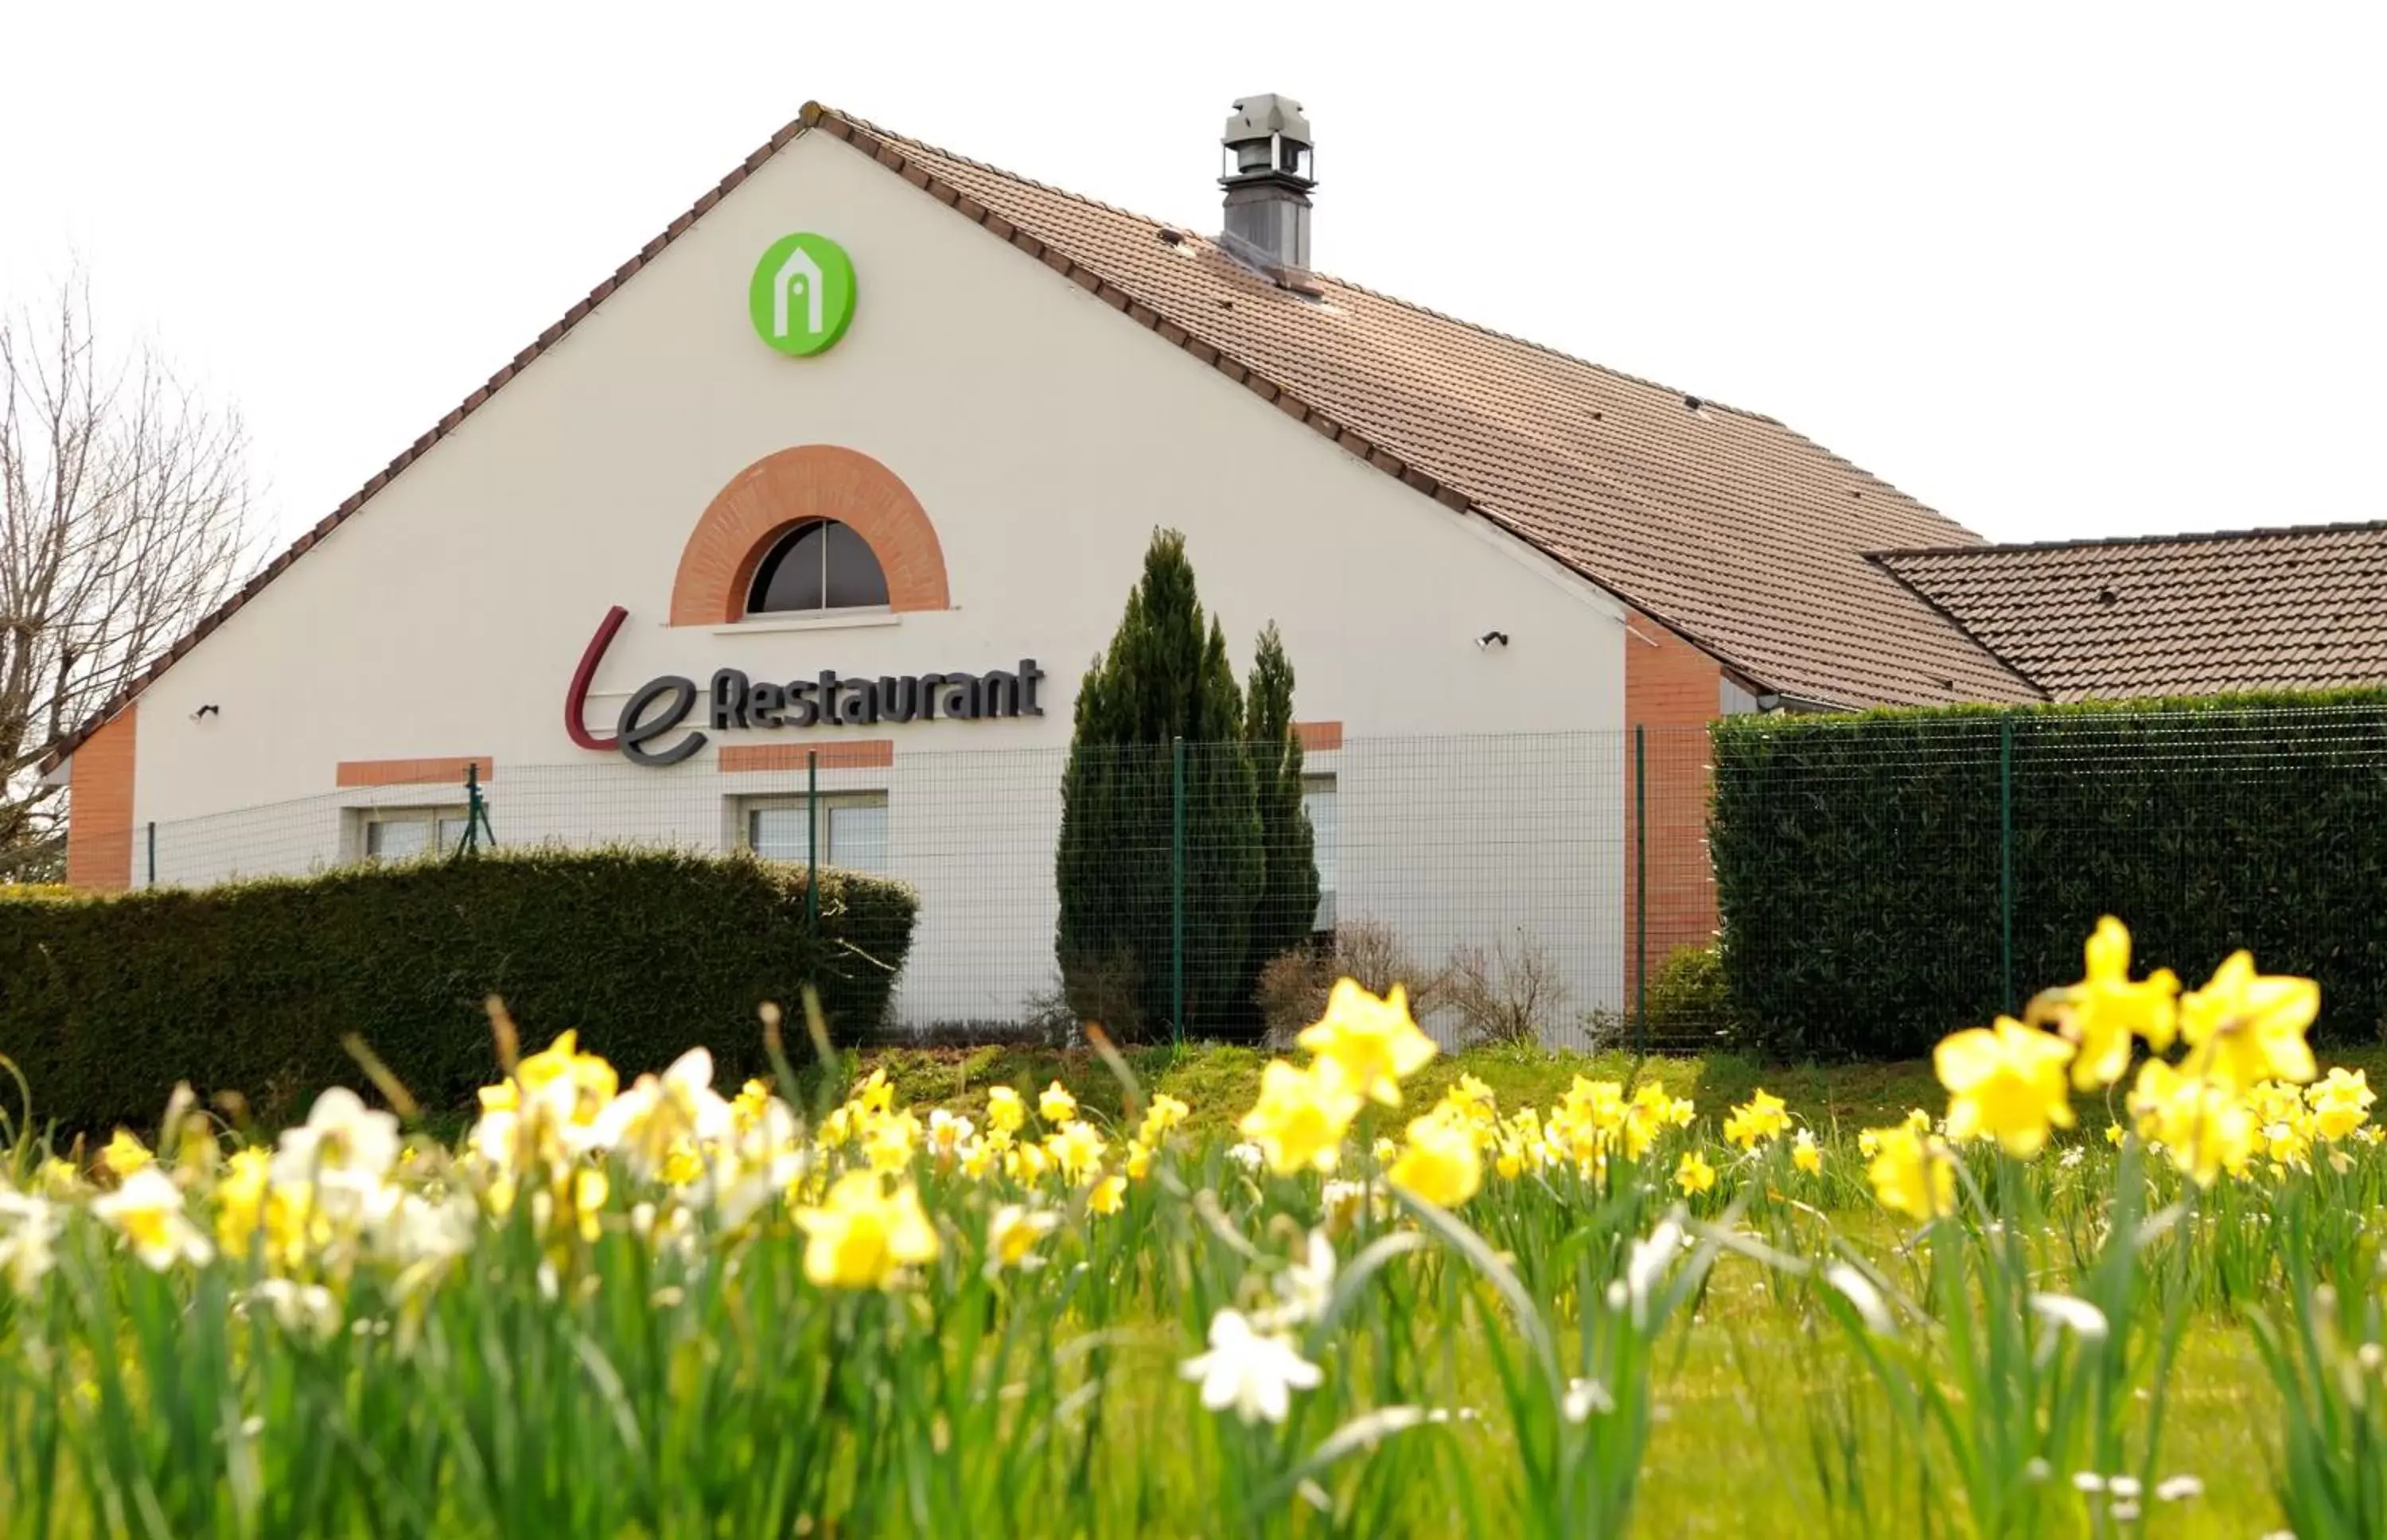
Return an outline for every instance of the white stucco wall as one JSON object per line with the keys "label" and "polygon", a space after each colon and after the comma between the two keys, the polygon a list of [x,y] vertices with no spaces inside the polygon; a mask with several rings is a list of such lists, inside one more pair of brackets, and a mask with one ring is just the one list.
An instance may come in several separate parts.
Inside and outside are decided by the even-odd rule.
{"label": "white stucco wall", "polygon": [[[1060,759],[1078,676],[1106,642],[1155,525],[1180,527],[1241,668],[1260,625],[1275,619],[1299,672],[1298,715],[1346,724],[1339,763],[1346,917],[1371,912],[1417,930],[1421,952],[1520,925],[1564,941],[1578,1005],[1614,1002],[1621,975],[1623,621],[1612,602],[1503,535],[1408,490],[829,137],[810,134],[790,146],[149,689],[142,701],[134,817],[159,825],[159,880],[190,881],[341,860],[345,810],[376,800],[455,801],[448,789],[335,791],[338,761],[486,753],[499,766],[489,793],[501,839],[610,837],[717,845],[727,831],[724,797],[799,788],[800,776],[716,774],[720,733],[696,761],[662,772],[572,747],[559,720],[564,685],[608,605],[631,612],[590,696],[600,727],[639,681],[735,665],[762,679],[1005,667],[1033,656],[1050,672],[1042,720],[886,725],[842,734],[895,739],[893,769],[828,773],[823,786],[887,789],[894,870],[923,887],[924,924],[900,998],[914,1019],[1006,1019],[1051,973],[1050,858]],[[809,630],[671,627],[664,623],[681,548],[705,505],[739,471],[774,450],[815,442],[861,449],[903,478],[938,528],[954,608],[884,624]],[[746,320],[746,280],[758,253],[793,228],[831,234],[853,258],[860,298],[850,332],[825,356],[793,360],[761,345]],[[1418,750],[1419,735],[1546,734],[1525,747],[1477,735],[1466,753]],[[1511,643],[1484,651],[1473,638],[1497,627]],[[148,876],[137,831],[134,881]]]}

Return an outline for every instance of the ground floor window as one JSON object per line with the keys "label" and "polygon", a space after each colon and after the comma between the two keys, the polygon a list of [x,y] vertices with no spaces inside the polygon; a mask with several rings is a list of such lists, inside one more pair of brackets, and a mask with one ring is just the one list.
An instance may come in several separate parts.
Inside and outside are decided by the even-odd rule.
{"label": "ground floor window", "polygon": [[428,807],[390,807],[361,810],[361,843],[364,855],[371,860],[403,860],[456,850],[462,842],[468,814],[464,805]]}
{"label": "ground floor window", "polygon": [[1335,926],[1335,895],[1338,873],[1338,827],[1335,776],[1328,774],[1303,776],[1303,808],[1312,828],[1314,863],[1319,878],[1320,899],[1314,928],[1319,931],[1331,931]]}
{"label": "ground floor window", "polygon": [[741,824],[745,846],[764,859],[808,865],[814,858],[814,840],[818,839],[818,863],[856,871],[885,874],[889,867],[888,801],[884,791],[828,793],[813,800],[802,795],[756,798],[745,802]]}

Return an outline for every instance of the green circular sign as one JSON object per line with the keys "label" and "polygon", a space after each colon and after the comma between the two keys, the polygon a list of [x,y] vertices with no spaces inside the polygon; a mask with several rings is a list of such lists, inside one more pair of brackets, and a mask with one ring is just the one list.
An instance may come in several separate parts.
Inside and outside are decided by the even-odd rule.
{"label": "green circular sign", "polygon": [[789,234],[769,246],[757,264],[750,284],[750,314],[757,334],[773,348],[790,356],[807,356],[825,351],[840,337],[852,320],[855,298],[855,280],[851,259],[836,242],[814,233]]}

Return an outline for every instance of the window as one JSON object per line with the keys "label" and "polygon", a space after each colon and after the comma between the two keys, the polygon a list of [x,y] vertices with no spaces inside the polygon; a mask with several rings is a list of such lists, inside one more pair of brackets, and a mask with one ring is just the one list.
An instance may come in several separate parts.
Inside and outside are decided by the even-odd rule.
{"label": "window", "polygon": [[756,569],[747,601],[748,614],[819,612],[825,611],[887,606],[890,595],[884,572],[867,542],[851,527],[835,520],[815,520],[795,526],[772,548]]}
{"label": "window", "polygon": [[1313,929],[1327,932],[1335,927],[1335,897],[1339,869],[1339,834],[1335,777],[1331,775],[1312,775],[1303,778],[1303,809],[1312,827],[1314,862],[1319,879],[1320,903]]}
{"label": "window", "polygon": [[362,851],[369,860],[403,860],[456,851],[462,841],[468,812],[464,806],[443,807],[395,807],[362,810]]}
{"label": "window", "polygon": [[818,798],[817,816],[803,795],[751,800],[744,807],[743,832],[746,845],[763,859],[807,865],[812,859],[815,829],[820,837],[819,864],[864,872],[884,873],[890,868],[888,806],[884,792],[825,794]]}

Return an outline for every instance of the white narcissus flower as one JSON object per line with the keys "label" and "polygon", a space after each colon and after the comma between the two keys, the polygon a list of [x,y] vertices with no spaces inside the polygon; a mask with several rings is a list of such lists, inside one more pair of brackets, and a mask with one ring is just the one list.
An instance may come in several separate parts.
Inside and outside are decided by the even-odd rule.
{"label": "white narcissus flower", "polygon": [[665,1173],[675,1154],[724,1138],[733,1130],[735,1117],[732,1105],[711,1088],[714,1066],[709,1052],[700,1046],[680,1055],[661,1076],[644,1075],[604,1105],[591,1122],[586,1142],[590,1149],[617,1152],[643,1178],[652,1180]]}
{"label": "white narcissus flower", "polygon": [[1825,1269],[1825,1280],[1849,1300],[1871,1332],[1876,1335],[1890,1335],[1895,1333],[1895,1320],[1881,1293],[1863,1272],[1847,1262],[1836,1261]]}
{"label": "white narcissus flower", "polygon": [[263,1305],[284,1331],[321,1342],[329,1341],[339,1330],[341,1311],[337,1298],[321,1285],[301,1283],[284,1278],[265,1279],[245,1293],[243,1305]]}
{"label": "white narcissus flower", "polygon": [[1181,1375],[1201,1382],[1201,1403],[1213,1412],[1233,1407],[1246,1425],[1261,1420],[1281,1424],[1290,1409],[1290,1390],[1313,1388],[1321,1382],[1320,1367],[1301,1358],[1285,1338],[1257,1333],[1241,1312],[1226,1307],[1216,1314],[1208,1332],[1209,1352],[1181,1363]]}
{"label": "white narcissus flower", "polygon": [[19,1193],[0,1184],[0,1277],[20,1296],[32,1296],[55,1263],[54,1243],[62,1227],[58,1206],[42,1196]]}
{"label": "white narcissus flower", "polygon": [[2058,1294],[2042,1293],[2030,1295],[2029,1304],[2033,1311],[2059,1327],[2069,1330],[2085,1341],[2093,1342],[2103,1341],[2110,1328],[2105,1315],[2095,1306],[2072,1296]]}
{"label": "white narcissus flower", "polygon": [[2193,1474],[2183,1473],[2166,1478],[2155,1487],[2155,1496],[2161,1502],[2171,1503],[2191,1499],[2201,1496],[2204,1489],[2202,1480]]}
{"label": "white narcissus flower", "polygon": [[181,1193],[171,1179],[152,1165],[133,1172],[118,1189],[92,1201],[90,1212],[125,1236],[141,1261],[155,1271],[163,1271],[181,1260],[202,1266],[213,1257],[213,1245],[188,1217]]}
{"label": "white narcissus flower", "polygon": [[1332,1243],[1322,1229],[1309,1232],[1306,1259],[1290,1263],[1275,1280],[1275,1292],[1281,1306],[1274,1318],[1285,1325],[1307,1324],[1321,1318],[1332,1295],[1337,1263]]}
{"label": "white narcissus flower", "polygon": [[1635,1241],[1627,1260],[1624,1290],[1636,1326],[1646,1324],[1648,1303],[1652,1289],[1677,1258],[1686,1238],[1680,1226],[1670,1218],[1661,1221],[1647,1239]]}
{"label": "white narcissus flower", "polygon": [[360,1189],[378,1186],[395,1166],[400,1144],[398,1118],[389,1112],[368,1108],[355,1092],[338,1086],[323,1092],[316,1100],[304,1125],[282,1132],[270,1173],[275,1187],[294,1187],[312,1182],[320,1187],[344,1186]]}
{"label": "white narcissus flower", "polygon": [[1242,1142],[1229,1147],[1225,1153],[1228,1159],[1248,1171],[1257,1171],[1265,1161],[1266,1155],[1260,1145],[1250,1142]]}

